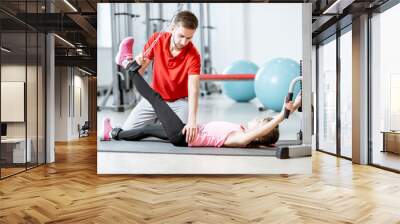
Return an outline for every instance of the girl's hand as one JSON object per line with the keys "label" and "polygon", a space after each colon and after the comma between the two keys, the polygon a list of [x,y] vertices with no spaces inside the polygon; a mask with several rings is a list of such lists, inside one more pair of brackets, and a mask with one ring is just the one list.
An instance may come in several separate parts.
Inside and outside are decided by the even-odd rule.
{"label": "girl's hand", "polygon": [[293,112],[294,108],[294,106],[293,101],[290,101],[286,103],[286,96],[285,98],[282,109],[281,110],[281,114],[283,118],[284,114],[284,113],[287,108],[290,112]]}

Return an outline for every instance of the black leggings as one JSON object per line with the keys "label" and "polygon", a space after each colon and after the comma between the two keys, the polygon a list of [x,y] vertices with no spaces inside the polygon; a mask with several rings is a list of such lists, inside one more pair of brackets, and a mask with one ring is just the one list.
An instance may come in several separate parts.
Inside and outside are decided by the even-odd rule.
{"label": "black leggings", "polygon": [[160,123],[154,123],[156,124],[151,124],[141,128],[130,129],[128,130],[123,130],[118,133],[118,139],[120,139],[130,141],[138,141],[148,137],[156,137],[165,140],[169,140],[169,139],[162,126]]}
{"label": "black leggings", "polygon": [[146,137],[153,136],[158,137],[162,139],[169,140],[173,145],[178,146],[187,146],[186,139],[186,135],[181,133],[185,125],[182,121],[162,98],[159,93],[154,91],[137,71],[129,71],[129,74],[133,77],[133,82],[138,92],[151,104],[154,109],[158,119],[161,121],[162,128],[156,124],[147,126],[143,128],[134,129],[126,130],[119,132],[118,137],[123,140],[139,140]]}

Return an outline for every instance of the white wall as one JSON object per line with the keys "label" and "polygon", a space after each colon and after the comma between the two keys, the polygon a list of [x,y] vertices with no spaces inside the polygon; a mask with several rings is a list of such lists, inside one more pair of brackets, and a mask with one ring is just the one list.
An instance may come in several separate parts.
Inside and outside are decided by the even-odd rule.
{"label": "white wall", "polygon": [[[6,65],[1,65],[1,81],[13,81],[24,82],[26,85],[26,70],[30,75],[33,71],[36,72],[36,67],[14,64],[10,64]],[[25,136],[27,121],[23,122],[7,122],[7,137],[23,137]],[[33,118],[32,113],[27,114],[28,121],[31,124],[27,126],[31,131],[33,126],[31,123],[34,118],[37,119],[36,114]],[[34,91],[35,92],[27,93],[28,98],[26,103],[31,103],[33,97],[36,92],[36,88]],[[9,110],[9,108],[1,108],[2,112],[4,110]],[[30,133],[28,129],[28,137]],[[24,108],[21,109],[24,110]],[[30,110],[27,111],[32,112],[30,111]]]}
{"label": "white wall", "polygon": [[[244,59],[252,61],[260,66],[269,60],[276,57],[288,57],[297,60],[301,60],[302,45],[301,38],[302,34],[301,17],[301,4],[274,4],[210,3],[210,24],[217,29],[211,30],[211,38],[212,62],[217,72],[221,72],[234,61]],[[171,19],[177,8],[177,4],[163,4],[164,14],[164,19]],[[200,33],[198,29],[192,42],[200,52]],[[194,2],[191,6],[191,11],[199,17],[199,4]],[[158,4],[154,4],[152,12],[152,16],[157,16]],[[140,45],[145,42],[139,37],[137,43]],[[141,30],[140,25],[137,30]]]}
{"label": "white wall", "polygon": [[98,86],[108,86],[108,84],[112,82],[112,72],[113,72],[112,68],[114,61],[112,58],[112,45],[110,7],[111,4],[100,3],[96,5],[98,10],[97,23],[97,66]]}
{"label": "white wall", "polygon": [[263,47],[261,50],[258,45],[252,45],[252,53],[249,58],[257,63],[262,63],[276,57],[288,57],[298,61],[301,59],[302,53],[302,17],[301,4],[269,4],[267,8],[258,7],[254,4],[252,4],[251,14],[256,14],[252,19],[251,24],[255,24],[255,26],[251,26],[252,30],[251,29],[252,39],[249,40],[254,43],[264,43]]}
{"label": "white wall", "polygon": [[[73,98],[74,98],[74,110],[72,122],[72,131],[71,133],[74,139],[75,138],[79,135],[78,129],[77,128],[78,124],[83,125],[85,121],[88,121],[88,77],[86,76],[82,76],[83,73],[80,73],[76,74],[77,70],[75,70],[74,81],[74,89],[75,89]],[[77,92],[80,91],[80,93]]]}
{"label": "white wall", "polygon": [[[26,77],[26,69],[32,70],[29,66],[25,68],[25,65],[14,64],[10,64],[8,65],[2,65],[1,68],[1,80],[4,81],[17,81],[26,82],[25,75]],[[25,137],[26,129],[26,122],[8,122],[7,125],[7,137]],[[1,108],[1,110],[6,110],[9,108]]]}
{"label": "white wall", "polygon": [[[132,20],[132,28],[133,32],[132,36],[133,36],[135,40],[134,45],[134,54],[137,54],[142,51],[143,47],[145,44],[147,40],[146,33],[146,27],[144,23],[145,19],[145,4],[140,3],[142,4],[132,4],[132,13],[140,16],[141,17]],[[156,12],[156,10],[152,10],[152,14],[153,13],[150,17],[157,17]],[[159,4],[155,4],[153,5],[157,5]],[[177,4],[172,4],[175,5]]]}
{"label": "white wall", "polygon": [[[301,60],[302,45],[301,38],[302,34],[301,17],[301,4],[258,4],[254,3],[250,4],[234,3],[210,3],[210,9],[211,25],[217,28],[211,31],[212,55],[212,62],[217,72],[221,72],[230,64],[234,61],[244,59],[251,60],[260,66],[269,60],[276,57],[287,57],[297,60]],[[98,80],[99,86],[109,82],[110,79],[108,66],[112,66],[108,61],[113,61],[110,52],[101,48],[109,48],[111,39],[107,37],[108,33],[112,30],[109,22],[111,18],[106,4],[98,4],[99,9],[98,14],[98,18],[99,36],[106,35],[98,39],[99,43],[98,59],[99,73]],[[131,35],[135,38],[135,45],[134,50],[135,54],[141,51],[147,39],[145,35],[146,27],[144,23],[145,19],[145,3],[134,3],[132,9],[132,13],[141,15],[140,17],[132,21],[133,30]],[[177,7],[177,3],[163,3],[163,18],[170,20],[176,11]],[[158,9],[160,4],[151,3],[150,17],[158,18]],[[194,44],[200,52],[200,33],[198,29],[193,40]],[[199,17],[199,3],[191,3],[191,10]],[[183,9],[189,7],[186,3]],[[108,77],[101,77],[105,75]]]}
{"label": "white wall", "polygon": [[[75,68],[67,67],[56,67],[56,79],[55,84],[56,88],[55,97],[55,124],[56,126],[55,141],[67,141],[78,138],[78,124],[82,125],[86,121],[88,120],[88,78],[81,72]],[[79,107],[81,106],[82,113],[80,113]]]}
{"label": "white wall", "polygon": [[56,67],[55,70],[55,141],[68,141],[67,128],[67,117],[69,116],[68,111],[68,99],[69,101],[68,90],[69,81],[68,78],[68,67]]}
{"label": "white wall", "polygon": [[110,4],[104,3],[98,3],[97,5],[98,13],[97,22],[97,34],[98,32],[97,39],[97,47],[100,48],[111,48],[111,30],[110,9]]}

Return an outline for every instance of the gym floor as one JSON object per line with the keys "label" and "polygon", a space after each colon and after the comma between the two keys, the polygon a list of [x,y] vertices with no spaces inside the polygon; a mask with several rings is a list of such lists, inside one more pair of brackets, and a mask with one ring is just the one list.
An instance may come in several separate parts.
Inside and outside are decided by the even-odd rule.
{"label": "gym floor", "polygon": [[[261,106],[256,99],[246,103],[237,103],[222,94],[212,94],[212,95],[201,97],[199,98],[198,123],[204,123],[212,121],[225,121],[244,124],[248,121],[256,117],[274,116],[278,113],[271,111],[267,111],[259,112],[258,107]],[[301,128],[301,113],[296,112],[287,120],[280,125],[280,140],[293,140],[297,138],[297,133]],[[110,110],[105,110],[98,112],[98,126],[100,131],[102,128],[102,122],[105,117],[111,118],[112,126],[122,126],[125,120],[128,116],[131,110],[128,110],[124,112],[117,112]],[[107,102],[111,104],[111,99]],[[98,101],[102,99],[99,97]]]}

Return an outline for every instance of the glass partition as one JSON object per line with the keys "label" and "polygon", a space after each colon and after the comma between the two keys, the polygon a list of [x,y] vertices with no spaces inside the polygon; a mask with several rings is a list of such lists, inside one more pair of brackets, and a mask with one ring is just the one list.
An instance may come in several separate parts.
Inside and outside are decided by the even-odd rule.
{"label": "glass partition", "polygon": [[400,93],[400,65],[399,61],[400,43],[400,33],[398,30],[398,22],[400,19],[400,6],[399,4],[379,14],[375,14],[371,19],[372,47],[372,52],[371,93],[370,105],[371,103],[370,119],[372,123],[370,127],[372,146],[371,162],[375,165],[394,170],[400,171],[400,105],[398,97]]}
{"label": "glass partition", "polygon": [[40,13],[44,12],[45,8],[43,8],[45,1],[0,1],[0,7],[11,13],[0,12],[0,43],[1,49],[0,66],[1,96],[0,103],[1,132],[0,157],[0,178],[4,178],[11,175],[21,172],[45,162],[45,70],[45,64],[46,57],[45,46],[46,42],[44,34],[32,27],[24,23],[19,19],[26,17],[27,13]]}
{"label": "glass partition", "polygon": [[336,98],[337,94],[336,87],[336,38],[332,36],[332,40],[318,47],[318,100],[317,104],[318,108],[318,144],[317,149],[323,151],[336,154]]}
{"label": "glass partition", "polygon": [[352,33],[350,29],[349,31],[345,33],[340,36],[340,154],[345,157],[352,158]]}
{"label": "glass partition", "polygon": [[26,98],[27,52],[26,44],[27,38],[26,32],[2,32],[1,37],[1,80],[1,104],[0,108],[1,112],[2,134],[1,145],[1,156],[2,166],[1,175],[4,177],[20,172],[26,169],[26,162],[30,162],[31,154],[30,150],[26,150],[27,146],[26,135],[26,112],[25,108]]}

